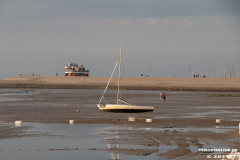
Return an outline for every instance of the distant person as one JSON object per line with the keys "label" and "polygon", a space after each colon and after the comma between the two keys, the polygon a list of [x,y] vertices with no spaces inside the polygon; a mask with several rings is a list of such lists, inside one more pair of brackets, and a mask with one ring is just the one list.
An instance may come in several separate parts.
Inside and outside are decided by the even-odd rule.
{"label": "distant person", "polygon": [[164,92],[163,96],[163,100],[166,100],[166,94]]}
{"label": "distant person", "polygon": [[160,96],[160,102],[163,98],[163,93],[161,92],[159,96]]}
{"label": "distant person", "polygon": [[181,86],[180,90],[182,91],[183,89]]}

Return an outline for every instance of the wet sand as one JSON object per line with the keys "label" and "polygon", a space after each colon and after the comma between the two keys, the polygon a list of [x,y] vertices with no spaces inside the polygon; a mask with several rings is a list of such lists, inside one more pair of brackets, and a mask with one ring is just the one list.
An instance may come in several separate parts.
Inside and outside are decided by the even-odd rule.
{"label": "wet sand", "polygon": [[[183,91],[211,91],[234,92],[240,92],[240,79],[236,77],[234,78],[225,78],[221,77],[217,78],[192,78],[170,77],[122,77],[120,82],[121,86],[121,89],[134,90],[153,90],[178,91],[182,88]],[[21,76],[17,77],[13,77],[0,80],[0,88],[28,88],[51,89],[104,89],[109,81],[109,77],[75,77],[53,76]],[[113,77],[109,86],[109,89],[117,89],[117,83],[118,77]]]}
{"label": "wet sand", "polygon": [[[71,118],[78,124],[108,124],[118,126],[118,129],[105,130],[105,135],[115,135],[119,138],[103,139],[100,143],[107,144],[138,145],[145,149],[131,149],[123,148],[119,149],[115,148],[110,149],[98,148],[93,150],[103,150],[109,152],[137,155],[143,156],[157,152],[156,159],[160,158],[165,159],[195,159],[199,158],[206,159],[207,154],[198,153],[198,148],[215,148],[219,147],[226,148],[236,148],[240,152],[239,133],[238,127],[240,120],[239,116],[240,110],[240,94],[237,92],[213,92],[191,91],[166,91],[167,97],[166,101],[159,101],[159,91],[146,91],[124,90],[121,92],[122,98],[135,104],[155,106],[154,112],[138,113],[117,113],[100,111],[96,106],[104,90],[76,89],[49,89],[22,90],[0,89],[0,121],[11,124],[16,120],[22,120],[23,122],[67,124]],[[15,138],[26,136],[23,132],[29,128],[15,128],[7,129],[3,124],[0,129],[5,132],[0,132],[0,139]],[[116,90],[108,90],[105,96],[105,100],[110,103],[115,103],[116,99]],[[146,123],[144,117],[152,118],[152,123]],[[128,122],[129,117],[136,117],[136,122]],[[43,136],[53,136],[51,135],[43,132]],[[168,146],[173,148],[169,150],[163,150]],[[216,119],[221,119],[221,123],[216,123]],[[80,114],[75,111],[80,109]],[[150,147],[155,147],[152,151]],[[40,132],[35,135],[39,136]]]}

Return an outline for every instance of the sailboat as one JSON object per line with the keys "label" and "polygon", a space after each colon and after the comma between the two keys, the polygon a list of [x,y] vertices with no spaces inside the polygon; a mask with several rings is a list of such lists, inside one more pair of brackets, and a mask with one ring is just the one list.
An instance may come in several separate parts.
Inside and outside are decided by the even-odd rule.
{"label": "sailboat", "polygon": [[[118,60],[115,66],[113,71],[106,88],[99,102],[99,104],[97,104],[98,108],[103,111],[108,111],[125,112],[147,112],[155,110],[153,106],[145,106],[135,105],[130,103],[126,101],[120,97],[119,96],[120,81],[121,65],[122,47],[122,40],[121,42],[120,56],[119,65],[119,69],[118,86],[117,99],[117,103],[115,104],[100,104],[102,100],[110,82],[114,72],[118,63]],[[119,101],[120,101],[126,104],[120,104]]]}

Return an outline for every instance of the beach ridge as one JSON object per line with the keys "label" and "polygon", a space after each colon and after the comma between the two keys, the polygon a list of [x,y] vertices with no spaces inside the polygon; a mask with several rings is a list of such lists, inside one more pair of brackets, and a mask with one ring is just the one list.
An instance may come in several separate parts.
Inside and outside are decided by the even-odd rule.
{"label": "beach ridge", "polygon": [[[171,77],[121,77],[121,81],[120,83],[121,89],[130,90],[149,90],[180,91],[181,89],[184,91],[209,91],[232,92],[240,92],[240,79],[236,77],[237,78],[210,78],[212,77],[206,78],[193,78]],[[0,88],[27,88],[50,89],[105,89],[106,86],[109,80],[109,77],[76,77],[54,76],[21,76],[17,77],[13,77],[0,80]],[[117,83],[118,77],[113,77],[109,86],[109,89],[117,89]]]}

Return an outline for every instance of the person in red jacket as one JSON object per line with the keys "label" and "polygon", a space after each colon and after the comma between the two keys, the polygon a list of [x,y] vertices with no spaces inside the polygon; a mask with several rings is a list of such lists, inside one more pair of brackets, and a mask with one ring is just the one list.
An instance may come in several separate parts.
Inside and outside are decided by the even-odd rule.
{"label": "person in red jacket", "polygon": [[166,100],[166,94],[164,92],[163,97],[163,99]]}

